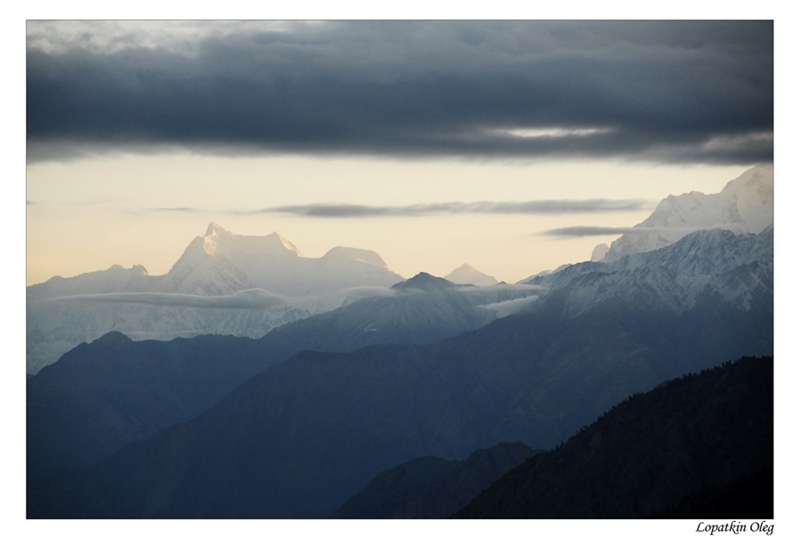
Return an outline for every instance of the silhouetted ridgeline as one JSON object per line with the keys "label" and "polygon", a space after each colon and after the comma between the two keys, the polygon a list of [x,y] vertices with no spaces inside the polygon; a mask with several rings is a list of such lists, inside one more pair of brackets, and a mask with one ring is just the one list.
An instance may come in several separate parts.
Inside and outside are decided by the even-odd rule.
{"label": "silhouetted ridgeline", "polygon": [[220,401],[225,395],[248,378],[306,349],[344,352],[379,343],[432,343],[485,325],[493,319],[494,313],[480,307],[483,301],[502,300],[524,296],[531,291],[507,290],[502,286],[477,292],[458,292],[465,287],[423,274],[397,285],[398,293],[392,296],[366,298],[336,310],[284,325],[257,340],[235,336],[206,335],[188,339],[134,342],[120,332],[111,332],[88,344],[81,344],[27,380],[27,467],[29,479],[44,477],[55,472],[77,469],[95,463],[133,441],[143,439],[165,427],[191,419]]}
{"label": "silhouetted ridgeline", "polygon": [[657,517],[714,518],[772,518],[773,424],[773,358],[744,358],[738,361],[665,383],[651,392],[632,396],[553,451],[535,456],[496,481],[466,508],[455,515],[459,518],[634,518]]}
{"label": "silhouetted ridgeline", "polygon": [[538,452],[520,443],[501,443],[491,448],[477,450],[468,459],[461,461],[450,461],[435,457],[422,457],[380,473],[366,487],[337,510],[330,518],[445,518],[456,510],[465,506],[490,483]]}

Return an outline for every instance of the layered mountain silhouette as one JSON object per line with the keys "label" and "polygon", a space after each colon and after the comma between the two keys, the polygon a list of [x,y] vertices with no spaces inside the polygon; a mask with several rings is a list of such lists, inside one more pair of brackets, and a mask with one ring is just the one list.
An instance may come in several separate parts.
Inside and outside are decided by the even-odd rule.
{"label": "layered mountain silhouette", "polygon": [[395,343],[435,343],[447,338],[482,327],[492,322],[505,307],[512,307],[519,300],[535,300],[543,291],[543,287],[532,285],[498,285],[480,288],[469,285],[456,285],[442,278],[421,273],[416,276],[393,286],[391,295],[361,299],[345,307],[308,318],[276,328],[264,337],[285,355],[290,355],[299,350],[311,350],[347,352],[372,344]]}
{"label": "layered mountain silhouette", "polygon": [[707,519],[773,519],[773,362],[771,358],[744,358],[734,363],[672,381],[650,392],[629,398],[555,450],[534,456],[499,479],[455,516],[461,518],[618,518],[681,517]]}
{"label": "layered mountain silhouette", "polygon": [[[423,455],[462,460],[477,449],[503,442],[520,442],[537,449],[551,449],[627,396],[652,388],[666,380],[743,356],[772,354],[772,265],[771,232],[734,236],[735,254],[690,262],[685,252],[713,252],[732,238],[730,232],[715,230],[690,235],[668,248],[643,254],[641,259],[608,272],[609,263],[582,266],[571,279],[546,282],[551,289],[530,304],[530,311],[503,318],[477,330],[428,346],[378,345],[343,354],[304,352],[249,379],[207,412],[127,447],[94,466],[74,474],[29,483],[29,517],[326,517],[362,488],[379,472]],[[419,283],[432,284],[437,280],[423,278]]]}
{"label": "layered mountain silhouette", "polygon": [[360,492],[333,513],[332,518],[444,518],[464,507],[491,483],[538,452],[520,443],[502,443],[490,448],[477,450],[464,461],[452,461],[434,457],[421,457],[380,473]]}
{"label": "layered mountain silhouette", "polygon": [[212,221],[203,237],[195,237],[167,275],[152,276],[140,264],[127,270],[116,265],[107,270],[84,274],[71,278],[55,277],[27,288],[27,372],[35,373],[80,343],[92,341],[109,331],[120,331],[135,340],[154,339],[163,340],[207,334],[227,334],[259,338],[274,327],[340,306],[352,297],[379,293],[404,279],[391,271],[376,252],[337,246],[320,258],[305,258],[294,245],[277,233],[264,236],[245,236],[233,234]]}
{"label": "layered mountain silhouette", "polygon": [[[118,268],[29,287],[29,319],[40,336],[29,337],[29,346],[63,343],[71,325],[119,330],[78,346],[28,380],[28,516],[34,518],[319,518],[353,508],[348,516],[446,516],[470,500],[442,492],[440,505],[424,499],[430,490],[444,491],[454,479],[475,491],[505,470],[479,471],[472,465],[519,443],[543,451],[496,483],[491,494],[458,516],[589,517],[727,516],[752,499],[746,490],[766,490],[772,477],[766,442],[772,436],[743,404],[768,411],[752,392],[771,389],[771,378],[751,360],[671,383],[634,405],[631,397],[667,381],[739,358],[773,354],[773,230],[771,224],[771,169],[755,168],[710,201],[698,194],[678,200],[675,211],[661,211],[666,226],[682,229],[661,249],[646,247],[622,257],[564,266],[513,285],[461,285],[423,273],[403,282],[387,270],[376,253],[339,247],[318,260],[307,260],[281,235],[242,239],[212,224],[204,237],[196,238],[170,274],[152,278],[142,267]],[[180,324],[189,333],[203,324],[184,315],[215,311],[209,322],[221,328],[224,318],[244,331],[250,319],[270,331],[258,339],[213,335],[167,341],[134,341],[149,329],[166,334]],[[266,260],[293,268],[275,272],[274,280],[300,295],[279,294],[260,268]],[[395,280],[351,286],[340,274],[375,275]],[[730,431],[763,432],[764,439],[743,440]],[[529,508],[531,503],[551,506],[547,516]],[[494,509],[500,504],[520,507],[514,514]],[[764,501],[751,515],[767,517]],[[704,439],[697,432],[707,425],[714,434]],[[603,495],[619,479],[620,493]],[[687,207],[697,207],[697,220],[688,219]],[[687,401],[682,407],[671,394],[677,391]],[[575,499],[587,500],[582,508],[567,505]],[[706,225],[730,217],[729,226]],[[143,331],[122,335],[133,324]],[[422,501],[432,510],[419,515]]]}
{"label": "layered mountain silhouette", "polygon": [[110,333],[89,344],[82,344],[68,352],[57,362],[43,369],[27,382],[28,418],[28,476],[39,477],[58,471],[79,468],[96,462],[132,441],[141,439],[169,425],[185,421],[209,408],[231,390],[251,376],[303,350],[348,352],[374,343],[433,343],[488,324],[498,313],[484,306],[534,296],[542,291],[540,287],[499,285],[489,288],[456,285],[443,279],[422,273],[387,290],[385,296],[362,298],[336,310],[284,325],[257,340],[209,335],[166,342],[152,341],[135,342],[119,332]]}
{"label": "layered mountain silhouette", "polygon": [[176,339],[170,342],[148,341],[135,343],[119,332],[111,332],[89,344],[82,344],[64,355],[59,361],[45,368],[27,381],[27,472],[29,479],[90,465],[111,454],[132,441],[146,437],[170,425],[188,420],[209,408],[246,379],[262,370],[268,357],[256,341],[230,336],[200,336],[190,339]]}

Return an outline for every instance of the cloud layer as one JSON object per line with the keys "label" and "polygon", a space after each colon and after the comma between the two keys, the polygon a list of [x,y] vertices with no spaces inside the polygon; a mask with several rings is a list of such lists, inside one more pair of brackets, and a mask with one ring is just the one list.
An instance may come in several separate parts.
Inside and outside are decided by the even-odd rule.
{"label": "cloud layer", "polygon": [[641,210],[649,205],[646,201],[636,200],[590,199],[592,200],[543,200],[523,202],[496,202],[484,201],[467,203],[463,202],[451,202],[409,205],[405,206],[379,206],[348,204],[318,204],[283,206],[261,209],[260,213],[283,213],[322,218],[357,218],[391,216],[423,216],[439,214],[460,214],[464,213],[483,214],[553,214],[582,213]]}
{"label": "cloud layer", "polygon": [[587,200],[537,200],[522,202],[500,202],[488,201],[424,203],[401,206],[391,206],[352,204],[314,204],[267,207],[256,211],[226,210],[216,210],[187,207],[162,207],[150,210],[162,212],[208,212],[247,215],[271,213],[279,213],[318,218],[359,218],[382,217],[413,217],[443,214],[563,214],[637,211],[649,208],[654,204],[646,200],[626,199],[589,199]]}
{"label": "cloud layer", "polygon": [[259,289],[249,289],[222,296],[204,296],[175,293],[145,292],[132,292],[104,293],[59,297],[52,300],[65,301],[121,303],[136,304],[158,306],[227,309],[268,309],[278,307],[284,307],[289,305],[284,297]]}
{"label": "cloud layer", "polygon": [[773,28],[772,21],[466,22],[355,22],[176,25],[180,39],[170,39],[168,22],[122,26],[112,23],[28,25],[27,84],[29,159],[38,160],[71,158],[111,150],[157,151],[172,147],[228,155],[283,152],[403,156],[522,157],[612,157],[655,161],[747,163],[772,160],[773,98]]}
{"label": "cloud layer", "polygon": [[593,226],[572,226],[568,227],[557,228],[545,231],[543,234],[552,236],[563,237],[580,237],[591,236],[614,235],[619,235],[625,233],[631,232],[633,228],[629,227],[615,227]]}

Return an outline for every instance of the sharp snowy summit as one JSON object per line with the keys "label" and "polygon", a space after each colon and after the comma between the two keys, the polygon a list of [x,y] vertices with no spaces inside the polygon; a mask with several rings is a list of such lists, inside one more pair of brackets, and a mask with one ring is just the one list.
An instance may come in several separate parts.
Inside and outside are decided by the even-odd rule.
{"label": "sharp snowy summit", "polygon": [[480,286],[487,286],[496,284],[499,282],[494,277],[483,273],[465,263],[444,277],[446,279],[454,283],[461,284],[468,284]]}
{"label": "sharp snowy summit", "polygon": [[181,257],[156,288],[160,291],[206,295],[222,295],[245,289],[257,288],[285,296],[299,297],[332,292],[352,287],[367,286],[388,287],[404,279],[391,271],[377,253],[356,248],[336,247],[320,258],[310,258],[303,256],[295,245],[276,232],[266,236],[245,236],[233,234],[212,221],[203,237],[194,238]]}
{"label": "sharp snowy summit", "polygon": [[654,211],[648,218],[625,233],[611,244],[609,250],[602,257],[603,245],[595,249],[591,261],[611,262],[627,255],[655,250],[674,243],[690,233],[704,229],[727,229],[737,234],[746,233],[759,233],[773,223],[774,215],[774,169],[772,164],[756,166],[730,182],[717,194],[705,194],[695,191],[676,196],[672,195],[661,201]]}
{"label": "sharp snowy summit", "polygon": [[212,221],[204,234],[193,239],[170,271],[164,275],[152,276],[141,264],[128,269],[119,266],[70,278],[57,277],[27,288],[27,371],[33,374],[79,343],[91,341],[112,330],[123,332],[133,339],[170,339],[210,333],[260,337],[276,326],[338,307],[357,298],[380,292],[403,280],[401,276],[391,271],[377,252],[349,247],[336,247],[320,258],[304,257],[295,245],[276,232],[263,236],[238,236]]}

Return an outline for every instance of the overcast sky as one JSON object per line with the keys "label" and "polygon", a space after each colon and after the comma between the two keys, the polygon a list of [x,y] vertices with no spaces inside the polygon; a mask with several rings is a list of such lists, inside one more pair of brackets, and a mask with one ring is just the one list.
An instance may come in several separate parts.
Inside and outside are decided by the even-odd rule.
{"label": "overcast sky", "polygon": [[392,269],[407,277],[424,270],[441,276],[465,262],[502,280],[514,281],[563,263],[587,260],[595,244],[609,241],[646,217],[663,196],[691,191],[715,192],[752,165],[773,160],[773,27],[771,21],[579,22],[49,22],[27,24],[28,283],[121,265],[144,264],[152,274],[166,273],[188,244],[212,219],[233,233],[263,235],[277,230],[313,258],[338,245],[374,249]]}

